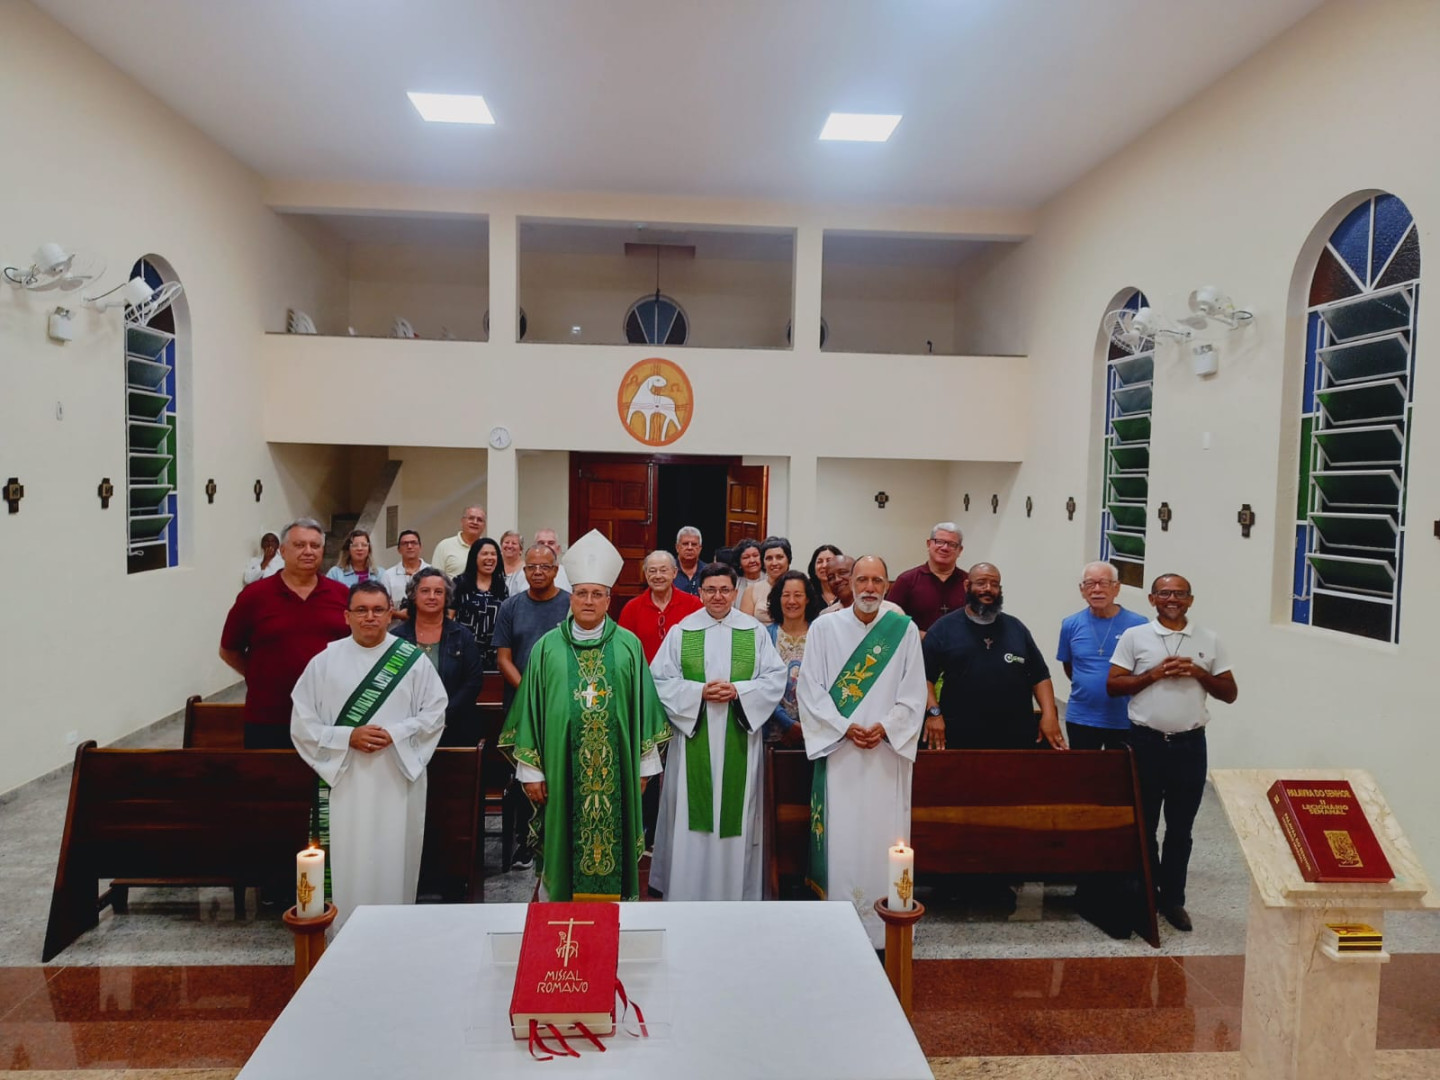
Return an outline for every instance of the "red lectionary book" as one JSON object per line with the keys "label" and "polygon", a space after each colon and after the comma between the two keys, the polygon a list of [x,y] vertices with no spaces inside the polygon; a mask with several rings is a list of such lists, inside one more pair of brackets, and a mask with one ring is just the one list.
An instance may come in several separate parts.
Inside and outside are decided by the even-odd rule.
{"label": "red lectionary book", "polygon": [[528,1039],[531,1020],[539,1021],[542,1034],[548,1034],[544,1025],[552,1025],[564,1036],[581,1034],[576,1025],[581,1023],[595,1036],[613,1034],[619,947],[619,909],[616,903],[535,903],[529,904],[510,1009],[514,1038]]}
{"label": "red lectionary book", "polygon": [[1383,883],[1393,880],[1393,872],[1349,783],[1342,780],[1278,780],[1267,791],[1270,802],[1304,879],[1313,882],[1356,882]]}

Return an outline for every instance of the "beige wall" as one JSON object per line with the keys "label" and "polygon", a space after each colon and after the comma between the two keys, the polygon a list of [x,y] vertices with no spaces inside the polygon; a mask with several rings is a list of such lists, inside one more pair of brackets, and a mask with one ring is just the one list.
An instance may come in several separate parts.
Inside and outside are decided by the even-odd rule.
{"label": "beige wall", "polygon": [[[76,310],[75,339],[64,346],[46,341],[45,319],[58,297],[5,288],[0,300],[0,354],[10,359],[0,419],[0,462],[27,487],[20,513],[0,515],[0,545],[13,556],[43,553],[45,564],[83,569],[84,587],[57,591],[38,573],[13,576],[6,595],[13,631],[6,638],[5,754],[0,755],[0,792],[71,759],[66,733],[108,742],[181,707],[188,694],[213,692],[236,678],[216,657],[221,623],[260,533],[316,506],[302,490],[329,469],[328,451],[272,452],[258,436],[261,407],[255,347],[263,329],[283,326],[285,308],[302,289],[287,276],[324,258],[261,202],[258,180],[183,121],[25,2],[0,0],[0,141],[8,166],[0,177],[0,235],[5,262],[24,261],[40,243],[51,240],[103,254],[110,264],[104,287],[118,284],[136,257],[153,252],[167,259],[183,281],[193,329],[188,397],[191,452],[180,495],[188,542],[181,568],[127,576],[124,496],[102,511],[94,492],[102,475],[122,486],[126,473],[121,313],[86,311],[73,294],[65,299]],[[198,488],[213,476],[219,490],[212,506]],[[257,477],[265,484],[258,505],[250,491]],[[317,290],[304,303],[329,303]]]}
{"label": "beige wall", "polygon": [[932,342],[935,354],[952,354],[955,350],[956,302],[958,279],[955,269],[915,266],[860,265],[827,261],[824,266],[822,290],[822,313],[829,327],[826,351],[871,353],[926,354],[927,340]]}
{"label": "beige wall", "polygon": [[[437,544],[443,539],[458,533],[462,510],[471,505],[486,506],[487,453],[484,449],[439,448],[422,446],[390,446],[389,457],[402,462],[400,485],[400,529],[416,529],[421,534],[423,556],[428,563]],[[398,560],[398,553],[390,552],[386,556],[390,564]]]}
{"label": "beige wall", "polygon": [[[1440,548],[1428,533],[1440,503],[1440,433],[1429,394],[1417,398],[1409,461],[1410,536],[1403,573],[1401,643],[1392,646],[1290,625],[1288,607],[1296,477],[1294,455],[1302,298],[1292,298],[1292,282],[1307,283],[1314,251],[1300,257],[1312,229],[1333,227],[1332,207],[1354,193],[1383,188],[1405,199],[1419,225],[1427,268],[1440,251],[1440,148],[1412,105],[1440,97],[1434,45],[1440,38],[1440,5],[1396,0],[1366,4],[1330,3],[1046,207],[1035,236],[989,274],[971,295],[1000,325],[1019,326],[1034,369],[1032,434],[1010,498],[1003,507],[993,547],[1004,555],[1008,609],[1026,618],[1048,651],[1060,617],[1078,606],[1074,574],[1097,553],[1098,456],[1089,451],[1100,435],[1097,335],[1101,315],[1118,288],[1138,285],[1164,313],[1183,314],[1190,289],[1216,283],[1257,313],[1252,327],[1220,338],[1220,373],[1203,381],[1190,374],[1187,353],[1168,345],[1158,354],[1150,509],[1165,499],[1175,513],[1168,533],[1151,525],[1147,573],[1170,569],[1191,574],[1198,598],[1192,616],[1220,633],[1233,658],[1241,695],[1235,707],[1215,706],[1211,742],[1212,766],[1358,766],[1373,770],[1432,870],[1440,864],[1440,819],[1435,816],[1433,762],[1440,757],[1440,729],[1433,723],[1433,658],[1440,641]],[[1422,395],[1437,357],[1424,330],[1438,314],[1422,294],[1418,365]],[[1234,520],[1242,501],[1254,506],[1259,523],[1245,540]],[[1073,526],[1054,514],[1070,493],[1082,504]],[[1127,588],[1123,603],[1147,611],[1144,597]],[[1023,517],[1027,492],[1037,500],[1036,519]]]}
{"label": "beige wall", "polygon": [[[527,341],[579,344],[624,344],[624,318],[631,304],[656,290],[654,258],[521,252],[518,296],[529,320]],[[702,347],[785,348],[785,325],[790,316],[791,264],[777,261],[665,258],[660,264],[662,292],[680,304],[690,320],[689,345]],[[582,327],[579,336],[571,333],[575,325]]]}
{"label": "beige wall", "polygon": [[527,546],[540,528],[554,528],[563,545],[567,540],[569,529],[569,453],[564,451],[527,451],[520,454],[518,468],[520,485],[518,526]]}
{"label": "beige wall", "polygon": [[458,340],[485,341],[483,322],[488,305],[488,263],[486,250],[438,246],[352,244],[348,249],[348,323],[319,327],[323,333],[343,334],[350,325],[361,335],[389,337],[396,316],[405,317],[421,338],[440,338],[445,328]]}
{"label": "beige wall", "polygon": [[[817,463],[816,521],[812,531],[814,540],[794,549],[798,569],[805,569],[811,552],[821,543],[834,543],[848,555],[878,554],[885,559],[892,578],[924,558],[924,538],[933,522],[944,516],[950,464],[943,461],[824,458]],[[883,510],[875,503],[874,495],[883,490],[889,498]]]}

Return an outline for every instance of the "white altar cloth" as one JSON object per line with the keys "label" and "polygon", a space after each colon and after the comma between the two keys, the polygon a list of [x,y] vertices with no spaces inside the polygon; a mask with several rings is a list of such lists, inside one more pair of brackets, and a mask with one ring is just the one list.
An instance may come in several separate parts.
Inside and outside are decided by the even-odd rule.
{"label": "white altar cloth", "polygon": [[240,1080],[341,1076],[351,1080],[392,1080],[400,1076],[491,1077],[553,1073],[591,1077],[782,1078],[930,1078],[932,1073],[851,904],[840,902],[711,902],[622,904],[621,929],[665,929],[670,1033],[622,1053],[581,1049],[582,1058],[534,1062],[522,1041],[501,1045],[472,1038],[477,1007],[506,1012],[515,968],[494,963],[486,934],[523,930],[526,904],[503,904],[364,907],[357,909],[240,1073]]}

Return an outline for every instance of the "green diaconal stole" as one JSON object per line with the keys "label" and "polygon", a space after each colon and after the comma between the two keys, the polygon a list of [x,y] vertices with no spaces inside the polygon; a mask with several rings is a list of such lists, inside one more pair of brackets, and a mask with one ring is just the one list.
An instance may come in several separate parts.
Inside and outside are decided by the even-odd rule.
{"label": "green diaconal stole", "polygon": [[[842,667],[829,691],[830,696],[842,716],[848,719],[858,707],[903,640],[910,618],[894,612],[887,612],[877,619]],[[828,890],[827,782],[827,758],[823,757],[814,762],[812,782],[807,884],[824,900]]]}
{"label": "green diaconal stole", "polygon": [[860,704],[876,678],[885,668],[900,644],[911,621],[908,617],[892,611],[881,615],[845,662],[828,693],[843,718],[848,719]]}
{"label": "green diaconal stole", "polygon": [[[742,832],[747,766],[748,735],[735,716],[736,702],[731,701],[727,712],[721,782],[720,838],[740,836]],[[714,832],[714,790],[708,729],[708,702],[702,702],[695,732],[685,745],[689,827],[691,831]],[[757,663],[754,631],[732,628],[730,682],[748,681],[755,677]],[[681,649],[682,675],[686,680],[703,684],[707,681],[705,667],[705,630],[682,630]]]}
{"label": "green diaconal stole", "polygon": [[[368,722],[368,716],[383,704],[423,652],[416,644],[396,638],[345,702],[335,722],[336,727],[360,727]],[[329,857],[329,784],[317,776],[317,788],[312,810],[312,837],[315,843],[327,852],[325,875],[325,897],[331,897],[333,857]]]}

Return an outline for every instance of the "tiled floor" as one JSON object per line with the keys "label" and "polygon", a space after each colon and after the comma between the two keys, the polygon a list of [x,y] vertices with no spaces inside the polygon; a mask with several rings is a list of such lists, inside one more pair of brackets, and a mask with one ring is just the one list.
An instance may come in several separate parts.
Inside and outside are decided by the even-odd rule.
{"label": "tiled floor", "polygon": [[[1242,957],[1122,958],[918,961],[916,965],[915,1030],[924,1050],[937,1064],[937,1076],[1188,1076],[1193,1074],[1137,1071],[1140,1058],[1231,1060],[1239,1046]],[[0,1070],[86,1070],[91,1080],[97,1072],[145,1069],[239,1069],[290,998],[292,972],[281,966],[0,968]],[[1440,1017],[1430,1003],[1440,1000],[1440,956],[1396,957],[1383,974],[1378,1044],[1383,1051],[1427,1051],[1416,1063],[1440,1067]],[[1094,1067],[1117,1057],[1128,1071],[1096,1073]],[[1024,1060],[1061,1071],[1017,1072]]]}

